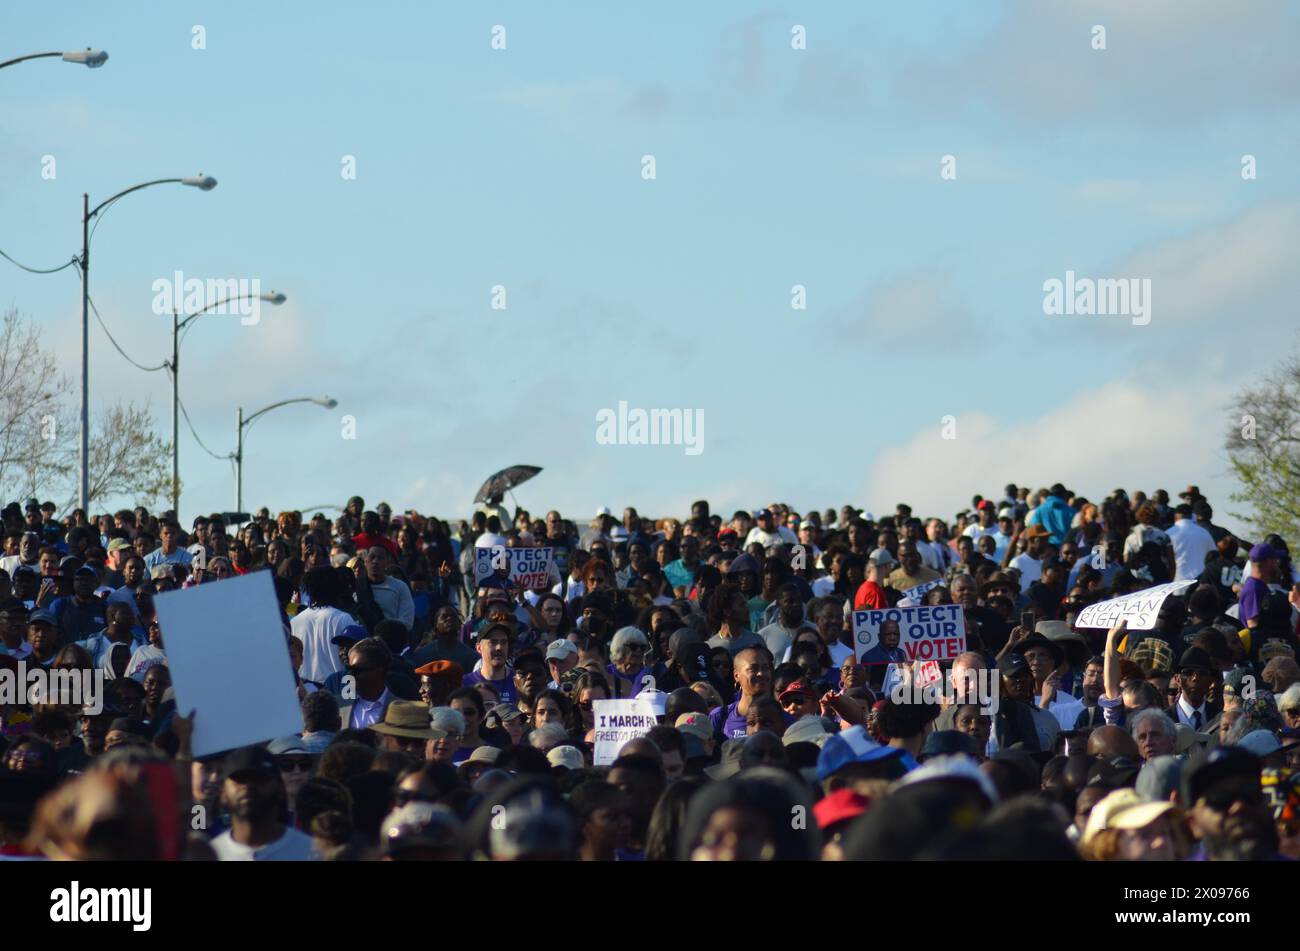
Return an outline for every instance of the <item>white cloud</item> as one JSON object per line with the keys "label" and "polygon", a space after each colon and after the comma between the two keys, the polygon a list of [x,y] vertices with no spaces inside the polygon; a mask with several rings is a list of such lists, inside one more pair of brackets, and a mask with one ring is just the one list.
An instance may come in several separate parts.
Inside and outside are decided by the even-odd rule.
{"label": "white cloud", "polygon": [[[1283,108],[1294,102],[1300,89],[1300,60],[1293,55],[1300,27],[1292,5],[1280,0],[1255,0],[1244,7],[1215,0],[1072,0],[1014,0],[1005,5],[1005,16],[963,56],[953,60],[922,60],[903,72],[899,87],[939,107],[983,100],[1013,115],[1036,121],[1068,121],[1079,115],[1138,119],[1150,123],[1169,124],[1229,113],[1234,115]],[[1093,26],[1106,28],[1106,50],[1092,49]]]}
{"label": "white cloud", "polygon": [[1149,491],[1165,487],[1173,496],[1189,483],[1197,484],[1216,507],[1216,521],[1223,522],[1232,485],[1221,448],[1228,420],[1224,408],[1232,394],[1229,384],[1151,375],[1106,383],[1032,417],[1014,421],[994,417],[976,408],[956,414],[956,439],[943,440],[938,418],[906,441],[878,452],[859,502],[880,513],[905,500],[919,512],[948,518],[960,508],[968,507],[973,493],[999,496],[1008,481],[1036,489],[1060,482],[1090,498],[1101,499],[1118,486]]}

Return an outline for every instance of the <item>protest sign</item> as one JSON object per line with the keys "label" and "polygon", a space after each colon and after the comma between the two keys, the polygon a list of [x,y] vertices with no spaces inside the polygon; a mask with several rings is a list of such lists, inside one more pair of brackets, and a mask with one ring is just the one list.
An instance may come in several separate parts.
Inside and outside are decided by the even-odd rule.
{"label": "protest sign", "polygon": [[[900,661],[951,661],[966,649],[964,613],[961,605],[949,604],[862,610],[853,612],[853,631],[855,652],[861,664],[882,664]],[[881,642],[882,627],[890,634],[898,632],[897,650],[902,653],[891,653],[888,645]]]}
{"label": "protest sign", "polygon": [[926,593],[934,588],[944,585],[942,579],[934,579],[908,589],[903,592],[903,596],[918,604],[921,603]]}
{"label": "protest sign", "polygon": [[271,574],[265,570],[160,594],[154,599],[180,715],[197,711],[192,747],[193,756],[199,757],[300,732],[303,725],[288,648]]}
{"label": "protest sign", "polygon": [[558,580],[559,576],[554,564],[553,549],[549,547],[508,548],[504,546],[475,547],[475,560],[474,575],[476,584],[493,576],[508,578],[512,585],[519,588],[530,589],[548,587],[553,580]]}
{"label": "protest sign", "polygon": [[1075,628],[1110,628],[1126,619],[1128,630],[1151,630],[1154,626],[1161,606],[1167,598],[1194,584],[1191,579],[1158,585],[1124,596],[1090,605],[1082,610],[1075,621]]}
{"label": "protest sign", "polygon": [[623,745],[631,740],[644,735],[657,724],[655,706],[649,698],[637,697],[630,699],[594,700],[593,707],[595,738],[593,765],[599,766],[613,763]]}

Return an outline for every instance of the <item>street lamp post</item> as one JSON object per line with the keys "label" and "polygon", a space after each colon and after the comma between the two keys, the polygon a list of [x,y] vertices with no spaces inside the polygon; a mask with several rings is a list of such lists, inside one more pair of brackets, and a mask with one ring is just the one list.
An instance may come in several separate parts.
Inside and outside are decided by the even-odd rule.
{"label": "street lamp post", "polygon": [[89,290],[88,286],[90,221],[111,203],[130,193],[155,185],[170,183],[178,183],[198,188],[203,191],[209,191],[217,185],[216,179],[201,173],[197,176],[154,180],[133,186],[114,195],[91,210],[89,206],[89,196],[83,192],[83,242],[80,266],[82,281],[82,373],[79,465],[80,473],[79,505],[89,519],[90,486],[89,481],[89,367],[88,363],[89,345]]}
{"label": "street lamp post", "polygon": [[178,313],[173,309],[173,348],[170,366],[172,381],[172,489],[171,493],[172,509],[178,519],[180,518],[180,490],[178,436],[179,400],[179,349],[182,331],[195,319],[226,304],[238,301],[254,299],[271,303],[277,306],[287,300],[284,294],[273,291],[264,293],[231,296],[215,302],[181,319]]}
{"label": "street lamp post", "polygon": [[60,57],[64,62],[82,64],[90,68],[97,68],[103,65],[108,59],[108,55],[105,51],[88,48],[83,51],[53,52],[31,54],[0,62],[0,69],[9,66],[29,60],[52,57]]}
{"label": "street lamp post", "polygon": [[242,406],[237,409],[237,447],[234,456],[236,468],[236,512],[242,512],[242,468],[244,435],[245,431],[257,418],[274,409],[295,403],[310,402],[329,410],[334,408],[338,405],[337,401],[327,396],[322,397],[302,397],[274,403],[245,418]]}

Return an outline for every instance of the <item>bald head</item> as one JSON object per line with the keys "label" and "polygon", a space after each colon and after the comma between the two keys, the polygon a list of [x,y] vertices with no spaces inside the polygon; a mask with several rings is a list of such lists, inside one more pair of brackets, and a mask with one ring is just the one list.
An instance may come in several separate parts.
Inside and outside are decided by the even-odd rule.
{"label": "bald head", "polygon": [[1137,744],[1130,734],[1119,726],[1103,726],[1093,731],[1089,737],[1087,745],[1088,756],[1096,756],[1104,758],[1125,757],[1136,760],[1139,755]]}
{"label": "bald head", "polygon": [[620,757],[636,755],[645,755],[662,762],[662,753],[654,743],[644,737],[638,737],[627,742],[620,748],[618,753]]}

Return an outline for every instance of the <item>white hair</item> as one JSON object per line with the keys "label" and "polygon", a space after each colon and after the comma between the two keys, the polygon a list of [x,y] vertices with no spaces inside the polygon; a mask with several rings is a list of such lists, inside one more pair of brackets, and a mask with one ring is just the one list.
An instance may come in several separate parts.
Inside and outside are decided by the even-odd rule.
{"label": "white hair", "polygon": [[1151,708],[1140,711],[1133,716],[1129,724],[1129,733],[1135,737],[1139,726],[1148,720],[1154,720],[1160,723],[1163,732],[1172,737],[1176,737],[1177,730],[1175,724],[1164,712]]}
{"label": "white hair", "polygon": [[611,660],[617,663],[625,658],[629,644],[638,643],[648,648],[649,642],[645,634],[639,629],[633,626],[626,626],[618,630],[612,638],[609,651]]}
{"label": "white hair", "polygon": [[528,736],[528,741],[531,746],[545,753],[556,746],[571,745],[571,741],[567,732],[563,726],[557,723],[547,723],[532,730]]}
{"label": "white hair", "polygon": [[432,728],[461,736],[464,736],[467,726],[464,716],[460,711],[450,707],[433,707],[430,711],[430,724]]}
{"label": "white hair", "polygon": [[1292,685],[1285,691],[1276,698],[1276,704],[1279,711],[1292,711],[1300,709],[1300,682]]}

